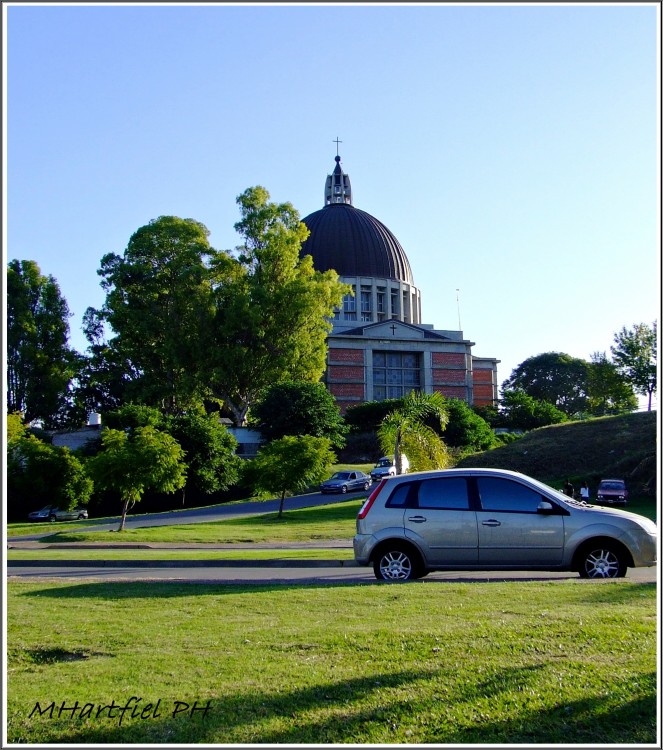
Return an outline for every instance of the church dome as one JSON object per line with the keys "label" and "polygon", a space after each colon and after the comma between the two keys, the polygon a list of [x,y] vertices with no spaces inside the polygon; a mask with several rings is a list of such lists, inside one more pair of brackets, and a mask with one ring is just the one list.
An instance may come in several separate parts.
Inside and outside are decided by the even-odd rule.
{"label": "church dome", "polygon": [[302,255],[312,255],[314,269],[319,271],[334,270],[342,277],[373,277],[398,280],[413,285],[413,274],[405,252],[397,239],[385,225],[373,216],[346,203],[332,203],[302,219],[311,234],[302,246]]}
{"label": "church dome", "polygon": [[381,222],[371,215],[353,207],[350,179],[340,166],[340,155],[335,157],[336,164],[333,173],[327,176],[325,187],[325,207],[301,219],[311,233],[302,247],[302,255],[312,255],[314,269],[322,272],[332,269],[341,277],[368,277],[394,280],[414,286],[412,271],[404,250],[392,232]]}

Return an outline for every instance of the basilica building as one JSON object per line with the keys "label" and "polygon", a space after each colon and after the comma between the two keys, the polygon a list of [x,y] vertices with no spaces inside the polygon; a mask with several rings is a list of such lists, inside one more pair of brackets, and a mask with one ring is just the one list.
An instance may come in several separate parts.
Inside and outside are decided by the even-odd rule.
{"label": "basilica building", "polygon": [[302,219],[311,233],[302,247],[302,255],[311,255],[316,271],[336,270],[342,282],[351,285],[353,292],[344,298],[342,308],[336,311],[328,341],[328,358],[324,382],[343,412],[350,406],[363,402],[398,398],[413,390],[429,393],[438,392],[447,397],[461,399],[473,406],[497,405],[497,359],[472,354],[473,342],[465,338],[462,331],[438,329],[421,321],[421,294],[415,285],[412,269],[405,252],[393,233],[375,217],[353,206],[350,178],[341,167],[341,159],[337,154],[334,171],[326,178],[323,207]]}

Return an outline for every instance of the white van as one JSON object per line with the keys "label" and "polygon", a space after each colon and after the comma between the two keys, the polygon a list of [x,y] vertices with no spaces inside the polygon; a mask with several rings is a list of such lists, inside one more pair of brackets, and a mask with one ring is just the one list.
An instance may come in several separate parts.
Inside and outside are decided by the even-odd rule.
{"label": "white van", "polygon": [[[383,478],[396,475],[397,471],[394,460],[394,456],[385,456],[380,458],[373,469],[370,474],[373,481],[378,481]],[[401,454],[402,471],[405,475],[409,470],[409,462],[405,454]]]}

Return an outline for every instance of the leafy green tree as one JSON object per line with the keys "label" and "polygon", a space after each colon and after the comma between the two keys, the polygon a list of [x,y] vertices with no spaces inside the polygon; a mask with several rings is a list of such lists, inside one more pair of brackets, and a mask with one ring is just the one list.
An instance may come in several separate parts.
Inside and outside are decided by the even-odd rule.
{"label": "leafy green tree", "polygon": [[8,510],[14,516],[20,508],[30,510],[27,505],[38,506],[52,503],[64,510],[87,504],[93,489],[93,484],[80,460],[69,448],[56,446],[46,443],[34,436],[24,433],[8,441],[7,460],[7,480]]}
{"label": "leafy green tree", "polygon": [[638,405],[633,387],[619,371],[618,367],[614,363],[609,361],[605,352],[596,352],[591,356],[590,367],[588,373],[588,398],[589,410],[592,415],[598,416],[628,412],[636,410]]}
{"label": "leafy green tree", "polygon": [[407,455],[411,469],[418,470],[444,468],[450,464],[451,459],[444,441],[435,430],[426,423],[429,418],[434,417],[440,430],[444,430],[448,422],[448,413],[444,397],[438,393],[426,394],[412,391],[402,399],[402,405],[384,418],[378,430],[378,438],[381,448],[385,454],[393,454],[397,473],[402,475],[402,453]]}
{"label": "leafy green tree", "polygon": [[209,344],[208,334],[212,327],[213,307],[207,262],[213,253],[208,241],[209,232],[205,226],[197,221],[170,216],[162,216],[140,228],[132,235],[123,256],[108,254],[102,258],[99,274],[107,296],[102,310],[88,312],[89,332],[98,338],[101,324],[110,326],[115,335],[105,347],[97,343],[97,365],[124,363],[130,376],[129,395],[133,400],[156,406],[170,414],[199,402],[207,395],[201,364],[208,354]]}
{"label": "leafy green tree", "polygon": [[76,386],[75,396],[78,402],[84,405],[86,412],[107,412],[118,408],[124,403],[141,397],[141,373],[135,369],[130,359],[120,353],[117,338],[107,342],[103,311],[88,307],[83,316],[83,331],[89,346],[82,358]]}
{"label": "leafy green tree", "polygon": [[274,384],[267,387],[251,410],[251,423],[255,424],[267,442],[288,435],[310,435],[316,437],[327,437],[335,448],[342,448],[345,443],[345,436],[348,430],[334,398],[322,383],[288,381]]}
{"label": "leafy green tree", "polygon": [[214,281],[215,313],[212,336],[214,341],[206,353],[210,366],[210,380],[215,394],[223,403],[238,427],[245,424],[248,411],[262,390],[271,384],[287,380],[314,382],[320,380],[326,366],[327,336],[331,328],[330,319],[349,287],[340,283],[335,271],[315,272],[310,255],[300,258],[301,246],[309,232],[290,203],[270,203],[268,192],[262,186],[248,189],[237,198],[242,219],[234,226],[244,241],[234,254],[218,253],[211,264]]}
{"label": "leafy green tree", "polygon": [[15,412],[6,415],[6,434],[8,445],[9,445],[14,441],[27,436],[28,427],[24,423],[21,413]]}
{"label": "leafy green tree", "polygon": [[503,393],[513,390],[521,390],[536,400],[549,402],[568,416],[573,416],[586,412],[588,407],[588,392],[589,362],[563,353],[549,352],[529,358],[517,366],[508,379],[504,381],[502,388]]}
{"label": "leafy green tree", "polygon": [[443,437],[446,444],[453,447],[480,451],[487,450],[495,445],[495,437],[490,425],[469,406],[465,401],[458,399],[447,399],[445,405],[448,415],[448,421],[443,433]]}
{"label": "leafy green tree", "polygon": [[140,427],[150,427],[168,434],[175,439],[184,451],[184,460],[187,466],[187,479],[182,498],[183,503],[188,492],[207,494],[226,490],[237,482],[241,459],[235,454],[238,444],[235,438],[220,421],[218,413],[208,414],[201,410],[195,410],[175,415],[164,415],[156,408],[138,404],[126,404],[118,409],[103,414],[103,422],[107,428],[121,430],[134,430]]}
{"label": "leafy green tree", "polygon": [[87,467],[98,488],[119,493],[122,504],[122,515],[118,532],[124,529],[128,509],[141,499],[146,490],[168,493],[174,492],[184,486],[186,479],[186,466],[184,462],[184,451],[174,438],[149,425],[131,430],[104,429],[102,433],[102,451],[88,460]]}
{"label": "leafy green tree", "polygon": [[655,320],[651,326],[643,323],[634,325],[629,331],[624,327],[614,335],[614,344],[611,348],[614,362],[618,370],[631,384],[637,393],[648,397],[648,410],[651,410],[653,394],[657,391],[657,323]]}
{"label": "leafy green tree", "polygon": [[514,389],[504,392],[500,404],[500,412],[499,425],[513,429],[529,430],[553,424],[558,424],[568,420],[567,415],[549,402],[533,398],[522,390]]}
{"label": "leafy green tree", "polygon": [[301,436],[284,436],[260,448],[256,457],[246,463],[243,479],[259,495],[280,495],[278,518],[282,518],[285,496],[306,490],[310,485],[319,483],[327,477],[330,468],[336,459],[329,440],[323,437]]}
{"label": "leafy green tree", "polygon": [[26,422],[41,420],[45,427],[55,427],[66,423],[71,406],[70,385],[78,370],[79,356],[68,344],[70,312],[56,281],[52,276],[43,276],[36,262],[28,260],[13,260],[8,264],[7,277],[7,412],[22,412]]}
{"label": "leafy green tree", "polygon": [[402,399],[387,399],[380,401],[373,401],[358,403],[347,408],[344,419],[352,432],[370,432],[377,431],[382,421],[388,414],[402,405]]}
{"label": "leafy green tree", "polygon": [[166,419],[160,410],[154,407],[141,404],[127,403],[114,410],[103,413],[102,418],[103,424],[110,429],[123,430],[132,430],[141,427],[152,427],[158,430],[164,431]]}
{"label": "leafy green tree", "polygon": [[170,435],[181,445],[188,468],[186,490],[190,488],[205,494],[227,490],[237,482],[241,460],[236,454],[238,443],[235,438],[220,421],[218,414],[206,414],[202,412],[190,412],[168,417],[166,424],[166,428]]}

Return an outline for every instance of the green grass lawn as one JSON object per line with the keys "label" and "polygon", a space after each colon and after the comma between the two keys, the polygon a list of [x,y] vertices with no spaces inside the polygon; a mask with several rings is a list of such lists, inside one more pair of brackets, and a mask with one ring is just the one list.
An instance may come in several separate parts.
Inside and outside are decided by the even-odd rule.
{"label": "green grass lawn", "polygon": [[[158,526],[107,532],[86,531],[84,526],[68,527],[64,525],[53,528],[50,524],[46,530],[54,532],[39,541],[45,544],[84,542],[88,543],[97,542],[113,543],[136,542],[222,543],[245,542],[271,542],[278,543],[343,539],[351,540],[355,533],[356,516],[364,498],[348,500],[323,506],[286,511],[280,519],[276,513],[268,513],[249,517],[229,519],[208,523],[181,524],[169,526]],[[23,531],[16,531],[10,526],[7,538],[22,535]]]}
{"label": "green grass lawn", "polygon": [[[10,583],[7,589],[7,741],[14,743],[314,744],[484,743],[551,744],[643,744],[656,742],[656,587],[623,581],[576,581],[462,584],[426,581],[405,584],[250,586],[149,583]],[[121,717],[111,705],[131,707]],[[76,706],[77,714],[57,709]]]}

